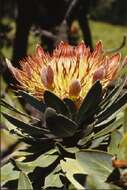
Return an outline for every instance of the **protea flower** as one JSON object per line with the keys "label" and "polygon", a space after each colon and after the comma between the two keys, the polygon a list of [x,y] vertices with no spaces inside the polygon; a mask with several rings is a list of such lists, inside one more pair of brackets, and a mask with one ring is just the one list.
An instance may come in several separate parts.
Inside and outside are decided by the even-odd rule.
{"label": "protea flower", "polygon": [[74,101],[78,101],[83,99],[85,97],[89,90],[95,82],[99,79],[104,89],[111,81],[115,79],[121,67],[120,62],[120,54],[117,53],[112,56],[106,56],[103,51],[102,44],[100,41],[96,45],[94,52],[90,52],[90,49],[85,46],[84,42],[82,42],[77,46],[72,46],[64,42],[61,42],[51,55],[47,53],[39,46],[37,46],[36,50],[34,55],[28,57],[20,61],[21,69],[14,68],[9,61],[7,61],[9,69],[11,70],[14,76],[20,84],[21,87],[26,91],[30,93],[39,99],[43,99],[43,95],[46,89],[47,90],[51,91],[55,94],[62,99],[66,98],[70,98]]}

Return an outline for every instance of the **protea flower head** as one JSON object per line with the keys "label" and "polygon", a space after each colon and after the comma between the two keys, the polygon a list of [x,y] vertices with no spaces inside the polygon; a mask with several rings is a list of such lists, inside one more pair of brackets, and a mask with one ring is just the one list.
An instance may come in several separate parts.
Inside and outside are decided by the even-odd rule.
{"label": "protea flower head", "polygon": [[120,54],[117,53],[111,56],[106,56],[103,51],[102,44],[100,41],[96,45],[95,50],[91,53],[89,48],[85,46],[84,42],[82,42],[76,46],[72,46],[65,42],[61,42],[56,48],[51,55],[46,53],[38,44],[36,48],[35,54],[27,57],[20,61],[21,69],[13,67],[9,61],[7,61],[8,66],[19,83],[22,88],[33,95],[39,99],[43,99],[43,93],[47,90],[51,91],[62,99],[69,98],[75,101],[80,100],[85,96],[95,81],[100,80],[101,83],[104,89],[111,81],[115,79],[120,69]]}

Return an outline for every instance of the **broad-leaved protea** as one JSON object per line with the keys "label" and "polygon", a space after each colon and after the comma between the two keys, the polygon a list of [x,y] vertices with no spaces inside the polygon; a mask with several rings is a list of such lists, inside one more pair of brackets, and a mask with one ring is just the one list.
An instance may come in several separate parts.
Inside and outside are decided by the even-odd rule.
{"label": "broad-leaved protea", "polygon": [[[77,46],[71,46],[67,43],[61,42],[51,55],[47,53],[38,45],[36,49],[35,54],[20,61],[20,69],[13,67],[7,59],[7,63],[9,68],[19,83],[20,90],[18,90],[18,95],[22,97],[26,103],[36,110],[39,115],[33,114],[32,116],[22,112],[14,106],[9,104],[5,99],[2,99],[0,104],[4,107],[2,114],[13,126],[11,133],[18,137],[19,141],[24,142],[29,145],[24,152],[20,151],[18,156],[20,160],[14,157],[2,167],[3,174],[2,183],[6,188],[6,182],[13,180],[14,185],[13,189],[24,189],[25,186],[28,189],[70,189],[70,187],[74,189],[91,189],[95,187],[94,189],[105,187],[105,189],[117,189],[118,186],[126,189],[126,171],[120,171],[124,168],[126,170],[127,165],[126,158],[124,156],[126,144],[126,135],[120,145],[115,139],[119,141],[122,135],[124,126],[123,109],[127,108],[127,91],[124,87],[126,82],[124,75],[118,73],[122,68],[126,66],[125,62],[121,64],[120,58],[120,54],[117,53],[111,56],[104,54],[101,42],[98,42],[93,52],[82,43]],[[117,79],[118,75],[120,80],[116,80],[115,85],[112,89],[103,91],[113,80]],[[4,160],[11,153],[13,146],[2,154]],[[122,158],[113,157],[116,150],[116,153],[121,152]],[[8,176],[9,180],[5,180],[7,168],[9,168]],[[117,144],[120,148],[117,152]],[[24,154],[25,159],[21,160]],[[120,132],[116,130],[120,128]],[[113,148],[115,143],[115,150]]]}

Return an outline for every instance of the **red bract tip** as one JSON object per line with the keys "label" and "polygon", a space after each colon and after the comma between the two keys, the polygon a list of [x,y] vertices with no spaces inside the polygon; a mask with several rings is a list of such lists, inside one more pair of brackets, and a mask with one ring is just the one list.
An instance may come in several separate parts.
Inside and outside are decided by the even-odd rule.
{"label": "red bract tip", "polygon": [[37,44],[36,48],[36,52],[39,57],[42,57],[44,55],[44,51],[42,47],[38,44]]}

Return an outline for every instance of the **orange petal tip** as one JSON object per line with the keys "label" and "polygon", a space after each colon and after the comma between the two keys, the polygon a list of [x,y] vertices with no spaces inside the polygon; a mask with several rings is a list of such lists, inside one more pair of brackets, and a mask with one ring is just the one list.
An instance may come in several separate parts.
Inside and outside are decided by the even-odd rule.
{"label": "orange petal tip", "polygon": [[39,57],[43,57],[42,56],[44,53],[44,51],[42,47],[38,44],[36,46],[36,52]]}

